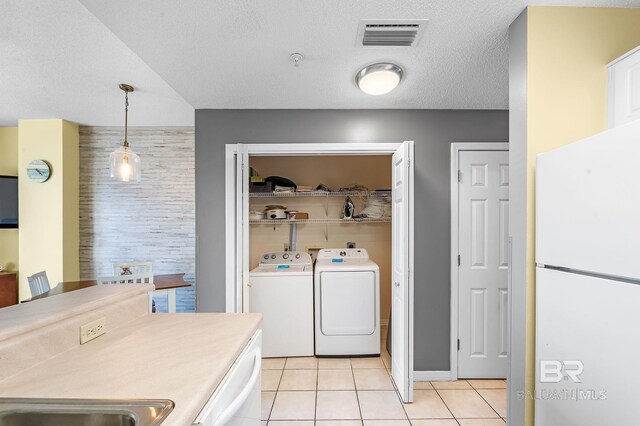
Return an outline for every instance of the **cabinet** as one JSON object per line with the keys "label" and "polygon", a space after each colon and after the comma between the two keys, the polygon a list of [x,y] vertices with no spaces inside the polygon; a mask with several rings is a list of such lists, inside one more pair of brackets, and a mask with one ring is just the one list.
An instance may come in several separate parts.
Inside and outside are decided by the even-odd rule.
{"label": "cabinet", "polygon": [[612,128],[640,118],[640,46],[621,56],[607,65],[608,71],[608,127]]}
{"label": "cabinet", "polygon": [[17,304],[18,302],[18,295],[17,272],[0,272],[0,308]]}

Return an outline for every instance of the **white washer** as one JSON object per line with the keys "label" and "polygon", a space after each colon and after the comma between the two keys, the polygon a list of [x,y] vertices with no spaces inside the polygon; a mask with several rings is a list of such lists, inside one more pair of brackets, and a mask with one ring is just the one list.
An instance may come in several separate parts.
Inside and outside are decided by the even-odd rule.
{"label": "white washer", "polygon": [[324,249],[319,251],[315,265],[314,284],[315,306],[315,355],[324,356],[376,355],[380,354],[380,290],[378,265],[370,259],[365,249]]}
{"label": "white washer", "polygon": [[262,326],[263,336],[263,357],[280,357],[313,356],[314,352],[313,329],[313,268],[310,254],[303,252],[274,252],[264,254],[261,258],[259,266],[250,271],[249,306],[249,311],[263,314]]}

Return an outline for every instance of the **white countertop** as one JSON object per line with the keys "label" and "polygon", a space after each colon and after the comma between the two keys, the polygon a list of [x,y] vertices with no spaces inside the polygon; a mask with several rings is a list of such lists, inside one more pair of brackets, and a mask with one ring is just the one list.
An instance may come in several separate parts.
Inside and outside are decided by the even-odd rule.
{"label": "white countertop", "polygon": [[103,398],[170,399],[174,401],[175,408],[162,425],[189,425],[218,386],[237,357],[258,328],[261,320],[261,314],[146,314],[84,345],[75,347],[0,382],[0,397],[75,398]]}

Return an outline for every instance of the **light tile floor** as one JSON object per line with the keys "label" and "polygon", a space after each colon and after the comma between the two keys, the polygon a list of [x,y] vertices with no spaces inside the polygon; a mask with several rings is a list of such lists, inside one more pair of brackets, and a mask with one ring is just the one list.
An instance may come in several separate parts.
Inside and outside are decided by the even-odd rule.
{"label": "light tile floor", "polygon": [[403,404],[399,398],[389,374],[390,358],[386,350],[380,357],[368,358],[317,358],[313,357],[264,359],[262,375],[262,425],[277,426],[433,426],[496,426],[505,424],[506,408],[506,382],[502,380],[460,380],[453,382],[415,382],[413,404]]}

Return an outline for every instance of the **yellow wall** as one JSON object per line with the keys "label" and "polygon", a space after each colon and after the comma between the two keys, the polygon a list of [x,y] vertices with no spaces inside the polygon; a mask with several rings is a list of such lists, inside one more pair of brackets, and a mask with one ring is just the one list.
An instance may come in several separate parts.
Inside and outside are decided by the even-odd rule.
{"label": "yellow wall", "polygon": [[[640,44],[640,9],[545,7],[528,7],[528,122],[527,138],[528,156],[527,225],[527,357],[526,388],[532,391],[535,381],[535,233],[535,167],[536,155],[605,130],[607,126],[607,63]],[[533,401],[527,401],[527,425],[533,425]]]}
{"label": "yellow wall", "polygon": [[3,175],[18,176],[18,127],[0,127],[0,174]]}
{"label": "yellow wall", "polygon": [[[251,156],[250,163],[263,177],[274,175],[286,177],[301,185],[315,186],[322,183],[335,190],[354,183],[366,186],[370,189],[389,189],[391,184],[391,156],[326,156],[304,157],[257,157]],[[356,242],[358,248],[366,248],[371,259],[380,266],[381,301],[381,319],[385,322],[389,317],[391,286],[391,223],[365,223],[359,224],[317,225],[307,224],[298,226],[297,249],[303,251],[309,246],[328,248],[346,247],[346,243],[350,241]],[[250,198],[250,209],[260,211],[268,204],[279,204],[308,213],[313,219],[326,217],[325,207],[328,207],[329,217],[340,218],[344,197],[331,197],[326,206],[324,198],[311,198]],[[283,245],[289,241],[289,226],[252,225],[250,231],[250,268],[257,266],[261,255],[267,252],[283,250]],[[358,213],[365,207],[365,201],[359,197],[352,197]]]}
{"label": "yellow wall", "polygon": [[63,197],[62,201],[63,211],[63,266],[63,279],[67,281],[79,279],[79,244],[80,246],[79,228],[79,128],[77,124],[66,121],[63,121],[63,170],[64,174],[63,185]]}
{"label": "yellow wall", "polygon": [[[78,223],[78,182],[79,172],[78,125],[62,120],[53,119],[49,120],[19,120],[19,153],[18,157],[19,173],[20,225],[20,268],[20,300],[31,296],[26,277],[40,271],[46,271],[51,287],[64,280],[79,280],[78,251],[79,232]],[[39,183],[28,180],[26,173],[27,164],[36,159],[46,160],[51,166],[51,177],[47,182]]]}
{"label": "yellow wall", "polygon": [[[0,127],[0,175],[18,176],[18,127]],[[18,270],[18,229],[0,229],[0,263],[4,264],[8,270]]]}

